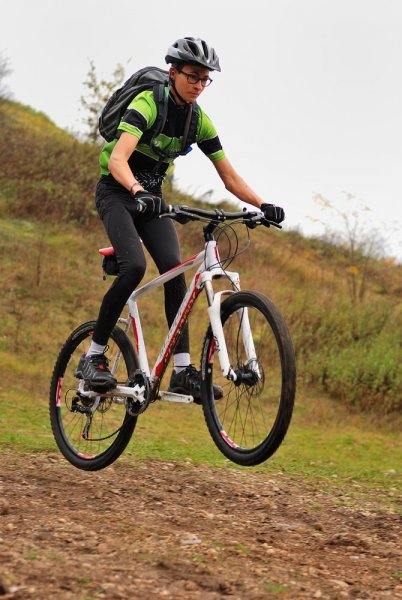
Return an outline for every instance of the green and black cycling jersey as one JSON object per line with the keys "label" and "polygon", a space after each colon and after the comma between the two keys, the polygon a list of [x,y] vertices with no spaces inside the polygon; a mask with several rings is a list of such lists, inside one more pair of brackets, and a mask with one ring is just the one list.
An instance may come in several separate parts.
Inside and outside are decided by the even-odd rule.
{"label": "green and black cycling jersey", "polygon": [[[161,183],[169,167],[175,159],[170,157],[161,159],[152,149],[149,143],[141,143],[141,136],[154,125],[157,115],[157,109],[152,90],[147,90],[139,94],[132,100],[125,113],[118,128],[118,137],[124,131],[136,136],[139,140],[138,145],[128,161],[130,168],[139,180],[144,184],[153,186]],[[182,148],[182,140],[187,113],[187,107],[176,104],[173,98],[169,95],[167,119],[161,133],[153,139],[153,144],[157,144],[158,148],[162,150],[167,150],[171,153],[180,152]],[[224,152],[214,125],[204,111],[197,104],[199,114],[195,141],[204,154],[214,162],[224,157]],[[105,176],[109,175],[108,164],[113,149],[117,142],[117,138],[104,146],[100,156],[101,175]]]}

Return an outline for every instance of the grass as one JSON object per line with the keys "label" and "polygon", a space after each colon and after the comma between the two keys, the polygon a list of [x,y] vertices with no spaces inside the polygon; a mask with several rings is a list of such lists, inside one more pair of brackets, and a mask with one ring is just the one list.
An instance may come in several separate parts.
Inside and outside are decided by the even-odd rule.
{"label": "grass", "polygon": [[236,543],[234,547],[236,551],[242,554],[249,555],[251,552],[250,548],[249,548],[243,544],[239,543]]}
{"label": "grass", "polygon": [[[103,282],[97,248],[108,243],[100,224],[85,233],[67,225],[49,225],[24,219],[2,218],[2,237],[0,244],[5,258],[2,265],[7,283],[0,299],[0,318],[3,326],[0,335],[0,361],[2,368],[0,387],[0,452],[57,452],[50,428],[48,414],[48,388],[53,365],[61,345],[69,333],[78,323],[96,316],[100,299],[110,282]],[[239,271],[245,274],[243,288],[259,287],[283,308],[298,349],[299,385],[293,420],[284,443],[271,459],[253,470],[269,474],[278,472],[314,479],[324,478],[328,485],[335,487],[346,480],[354,486],[376,486],[392,499],[401,488],[401,418],[394,412],[388,418],[381,416],[381,411],[364,414],[344,403],[332,399],[307,377],[302,352],[310,334],[315,354],[315,368],[319,370],[325,347],[317,347],[316,317],[309,310],[311,281],[303,270],[299,252],[293,261],[295,251],[287,238],[268,249],[280,269],[273,270],[271,259],[265,279],[257,277],[263,265],[261,257],[267,249],[262,236],[256,237],[257,254],[253,263],[244,255],[239,258]],[[219,453],[209,436],[200,407],[156,403],[140,418],[133,438],[120,461],[130,461],[146,459],[187,461],[225,468],[236,468]],[[151,297],[143,307],[143,323],[151,345],[150,354],[153,359],[166,328],[159,294]],[[193,359],[197,360],[206,324],[202,300],[192,321],[191,336],[194,346]],[[321,322],[321,339],[330,345],[332,339]],[[319,277],[332,281],[334,275],[325,270]],[[323,295],[316,298],[324,307],[327,291],[323,287]],[[150,262],[147,279],[155,275],[155,269]],[[184,255],[193,253],[191,247],[185,247]],[[320,309],[319,319],[324,319],[326,311]],[[292,265],[289,274],[286,265]]]}
{"label": "grass", "polygon": [[[293,420],[284,442],[275,455],[265,463],[250,470],[271,474],[282,473],[316,480],[324,478],[333,489],[347,481],[361,494],[366,487],[376,487],[388,496],[389,500],[396,499],[402,487],[401,474],[401,435],[385,424],[378,426],[365,416],[357,414],[346,414],[336,402],[317,394],[310,394],[305,390],[299,396]],[[193,464],[204,464],[222,468],[238,468],[220,454],[210,437],[204,421],[201,407],[194,405],[186,406],[155,403],[139,420],[131,442],[119,461],[129,462],[147,459],[186,462]],[[29,394],[21,395],[16,388],[8,391],[8,398],[18,398],[18,403],[9,400],[2,394],[1,404],[2,416],[0,423],[0,451],[29,452],[53,452],[57,450],[50,428],[46,392],[40,400]],[[322,410],[326,412],[325,420],[321,417]]]}
{"label": "grass", "polygon": [[270,593],[271,594],[280,594],[284,592],[288,591],[288,585],[285,584],[267,583],[263,585],[264,590]]}
{"label": "grass", "polygon": [[347,414],[342,406],[322,395],[306,392],[298,398],[290,432],[281,453],[283,457],[282,466],[288,472],[296,472],[303,464],[303,471],[311,475],[325,476],[334,479],[354,479],[392,484],[400,476],[401,460],[401,434],[389,427],[373,421],[369,416],[355,412]]}

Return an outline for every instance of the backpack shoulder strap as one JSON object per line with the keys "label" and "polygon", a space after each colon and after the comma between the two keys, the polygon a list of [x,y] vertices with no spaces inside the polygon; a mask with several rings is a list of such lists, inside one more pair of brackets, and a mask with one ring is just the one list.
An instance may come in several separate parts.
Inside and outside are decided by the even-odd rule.
{"label": "backpack shoulder strap", "polygon": [[192,122],[193,114],[193,106],[194,105],[190,104],[187,110],[187,114],[184,128],[183,132],[182,143],[181,152],[183,152],[189,144],[187,144],[191,122]]}
{"label": "backpack shoulder strap", "polygon": [[166,122],[168,111],[168,97],[169,91],[163,83],[155,83],[152,89],[157,112],[155,121],[152,127],[144,132],[141,139],[143,142],[148,143],[162,131]]}
{"label": "backpack shoulder strap", "polygon": [[[199,109],[198,105],[195,101],[191,107],[191,115],[188,115],[186,122],[186,126],[184,132],[183,139],[182,152],[196,141],[197,135],[199,116]],[[188,121],[188,127],[187,124],[187,119]]]}

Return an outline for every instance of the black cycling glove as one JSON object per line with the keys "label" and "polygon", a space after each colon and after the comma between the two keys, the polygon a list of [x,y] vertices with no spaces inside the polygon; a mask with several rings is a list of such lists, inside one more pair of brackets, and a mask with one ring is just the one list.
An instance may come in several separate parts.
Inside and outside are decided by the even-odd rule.
{"label": "black cycling glove", "polygon": [[265,203],[260,206],[261,211],[263,212],[266,219],[273,222],[278,224],[282,222],[285,218],[285,214],[284,209],[280,207],[272,204]]}
{"label": "black cycling glove", "polygon": [[133,197],[136,203],[137,211],[146,214],[151,214],[155,216],[159,216],[163,212],[162,199],[158,196],[154,195],[147,191],[142,191],[142,190],[135,193]]}

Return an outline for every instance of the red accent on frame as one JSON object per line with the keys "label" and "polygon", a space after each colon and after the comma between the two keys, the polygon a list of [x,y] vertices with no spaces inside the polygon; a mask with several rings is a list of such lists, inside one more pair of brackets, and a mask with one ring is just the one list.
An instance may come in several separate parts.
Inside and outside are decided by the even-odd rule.
{"label": "red accent on frame", "polygon": [[199,272],[195,279],[194,288],[183,311],[180,319],[177,324],[175,329],[167,346],[160,362],[155,369],[155,374],[157,377],[161,377],[167,364],[169,360],[179,332],[180,332],[186,321],[190,311],[196,299],[200,292],[200,289],[198,289],[197,284],[201,274]]}
{"label": "red accent on frame", "polygon": [[174,270],[181,266],[185,265],[185,264],[194,260],[198,255],[199,254],[196,254],[182,262],[168,270],[163,273],[164,274]]}
{"label": "red accent on frame", "polygon": [[212,363],[213,361],[213,356],[215,352],[216,348],[216,342],[214,338],[211,343],[208,355],[208,363]]}
{"label": "red accent on frame", "polygon": [[135,341],[136,348],[137,352],[139,351],[138,334],[138,332],[135,319],[132,316],[132,324]]}

